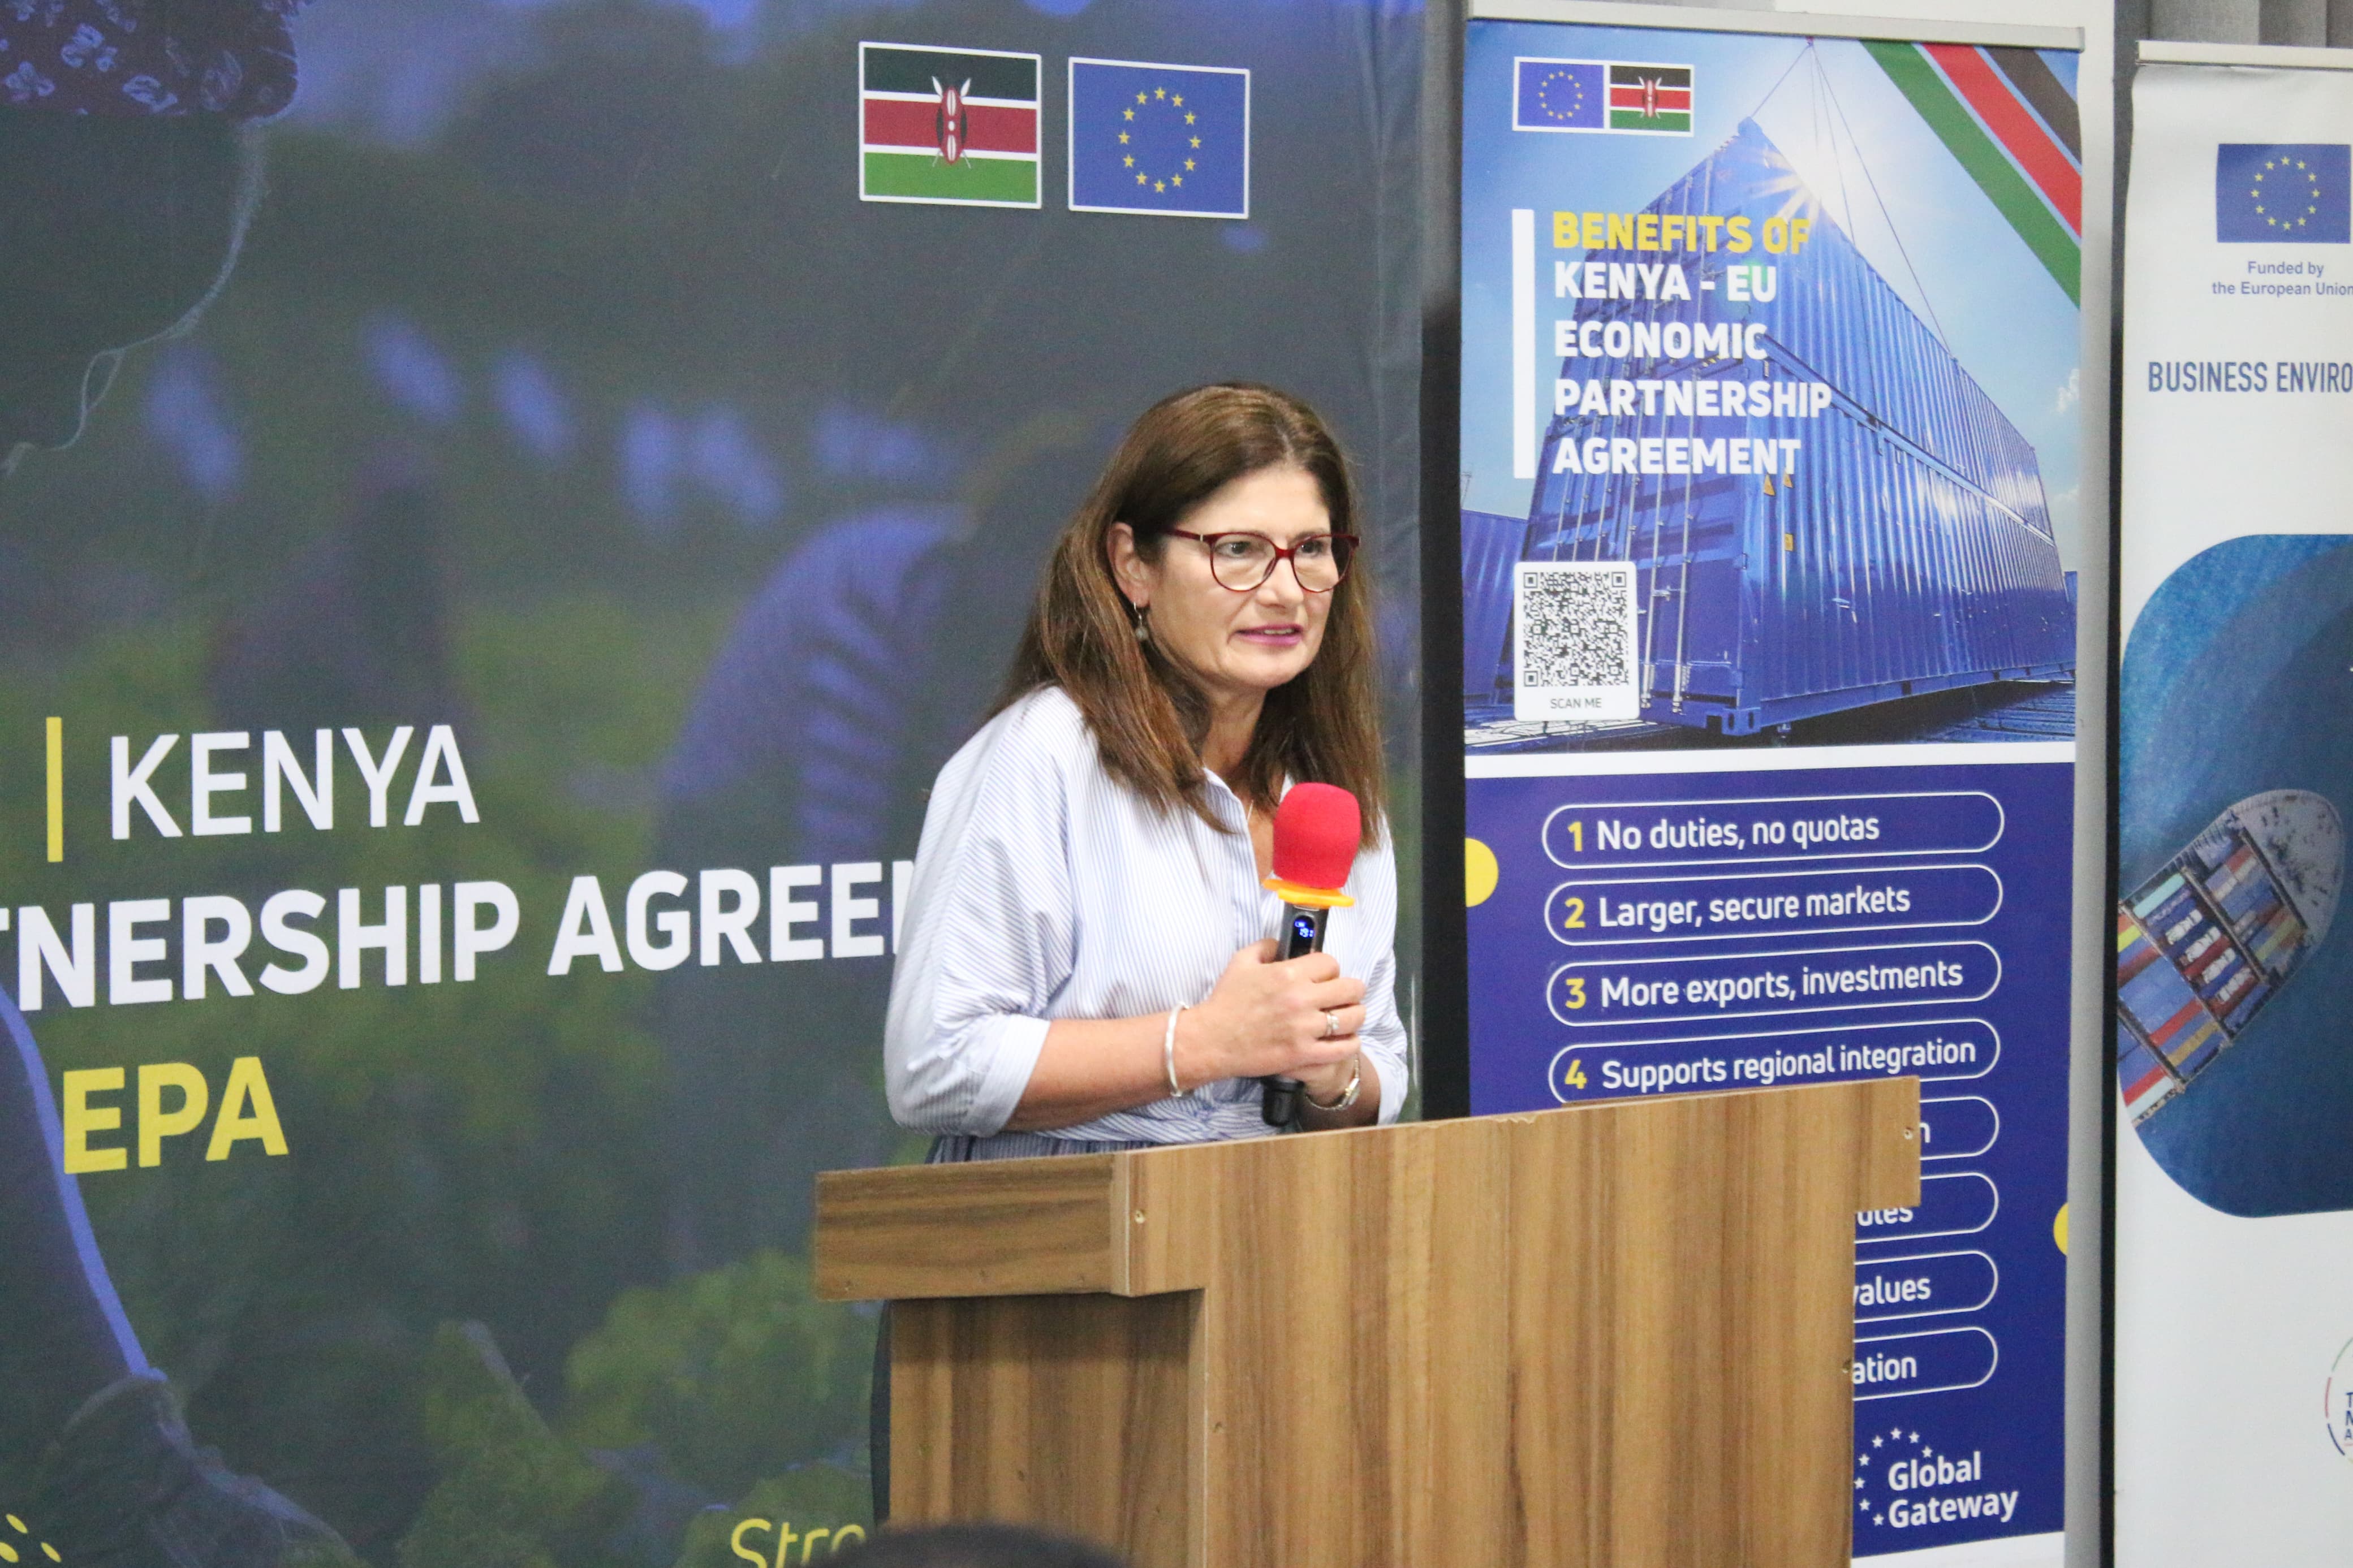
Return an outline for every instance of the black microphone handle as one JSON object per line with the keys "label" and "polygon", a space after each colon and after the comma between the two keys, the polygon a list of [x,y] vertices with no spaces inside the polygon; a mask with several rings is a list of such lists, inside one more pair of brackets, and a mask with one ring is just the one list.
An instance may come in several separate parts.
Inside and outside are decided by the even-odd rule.
{"label": "black microphone handle", "polygon": [[[1285,904],[1278,950],[1279,962],[1322,951],[1328,910]],[[1267,1125],[1280,1129],[1295,1126],[1300,1119],[1304,1086],[1297,1079],[1272,1075],[1262,1079],[1262,1119]]]}

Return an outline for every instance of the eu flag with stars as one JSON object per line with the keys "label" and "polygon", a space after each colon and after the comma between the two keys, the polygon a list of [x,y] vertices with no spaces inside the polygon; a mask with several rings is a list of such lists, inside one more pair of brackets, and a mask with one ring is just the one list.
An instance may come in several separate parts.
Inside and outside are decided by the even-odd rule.
{"label": "eu flag with stars", "polygon": [[1603,131],[1609,129],[1605,66],[1603,62],[1521,58],[1514,61],[1514,128],[1520,131]]}
{"label": "eu flag with stars", "polygon": [[1069,61],[1069,206],[1072,210],[1240,219],[1249,217],[1250,72],[1241,68],[1164,65],[1075,58]]}
{"label": "eu flag with stars", "polygon": [[2344,244],[2353,241],[2353,144],[2222,144],[2218,147],[2216,172],[2216,237],[2219,242],[2323,243]]}

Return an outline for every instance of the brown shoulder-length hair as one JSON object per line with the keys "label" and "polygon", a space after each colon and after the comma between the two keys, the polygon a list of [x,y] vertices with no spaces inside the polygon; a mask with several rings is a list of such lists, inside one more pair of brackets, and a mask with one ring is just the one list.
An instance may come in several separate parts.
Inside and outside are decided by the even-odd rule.
{"label": "brown shoulder-length hair", "polygon": [[[1109,568],[1108,540],[1113,523],[1128,523],[1141,555],[1155,563],[1167,546],[1169,531],[1229,481],[1263,469],[1297,467],[1316,480],[1334,532],[1357,534],[1357,503],[1345,458],[1324,421],[1302,401],[1265,385],[1236,383],[1201,386],[1166,397],[1137,418],[1054,547],[997,710],[1043,686],[1060,686],[1082,710],[1110,773],[1164,809],[1188,808],[1210,821],[1199,749],[1208,729],[1208,702],[1190,675],[1134,633],[1134,614]],[[1346,578],[1334,589],[1317,656],[1302,674],[1269,693],[1237,775],[1225,781],[1250,805],[1271,810],[1286,779],[1328,783],[1353,792],[1363,806],[1363,843],[1369,847],[1380,834],[1385,777],[1375,686],[1376,656],[1370,593],[1361,546]]]}

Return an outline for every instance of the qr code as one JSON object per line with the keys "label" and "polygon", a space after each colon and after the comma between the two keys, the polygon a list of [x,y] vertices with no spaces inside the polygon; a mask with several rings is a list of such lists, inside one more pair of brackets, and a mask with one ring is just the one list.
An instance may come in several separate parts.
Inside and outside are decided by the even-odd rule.
{"label": "qr code", "polygon": [[1521,657],[1518,683],[1530,688],[1616,687],[1632,684],[1630,647],[1634,609],[1631,573],[1614,563],[1596,569],[1523,570],[1520,580]]}
{"label": "qr code", "polygon": [[1634,568],[1626,563],[1523,563],[1516,567],[1515,716],[1524,721],[1596,722],[1630,721],[1639,716]]}

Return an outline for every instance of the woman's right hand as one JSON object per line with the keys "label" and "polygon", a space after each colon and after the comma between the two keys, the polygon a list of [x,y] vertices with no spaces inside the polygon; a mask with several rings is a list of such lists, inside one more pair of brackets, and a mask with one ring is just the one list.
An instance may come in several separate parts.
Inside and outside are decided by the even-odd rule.
{"label": "woman's right hand", "polygon": [[1227,1078],[1291,1077],[1350,1059],[1360,1049],[1356,1036],[1365,1019],[1363,982],[1342,975],[1336,959],[1321,952],[1278,963],[1276,942],[1268,939],[1243,948],[1233,956],[1207,1000],[1179,1016],[1176,1043],[1177,1076],[1187,1087]]}

